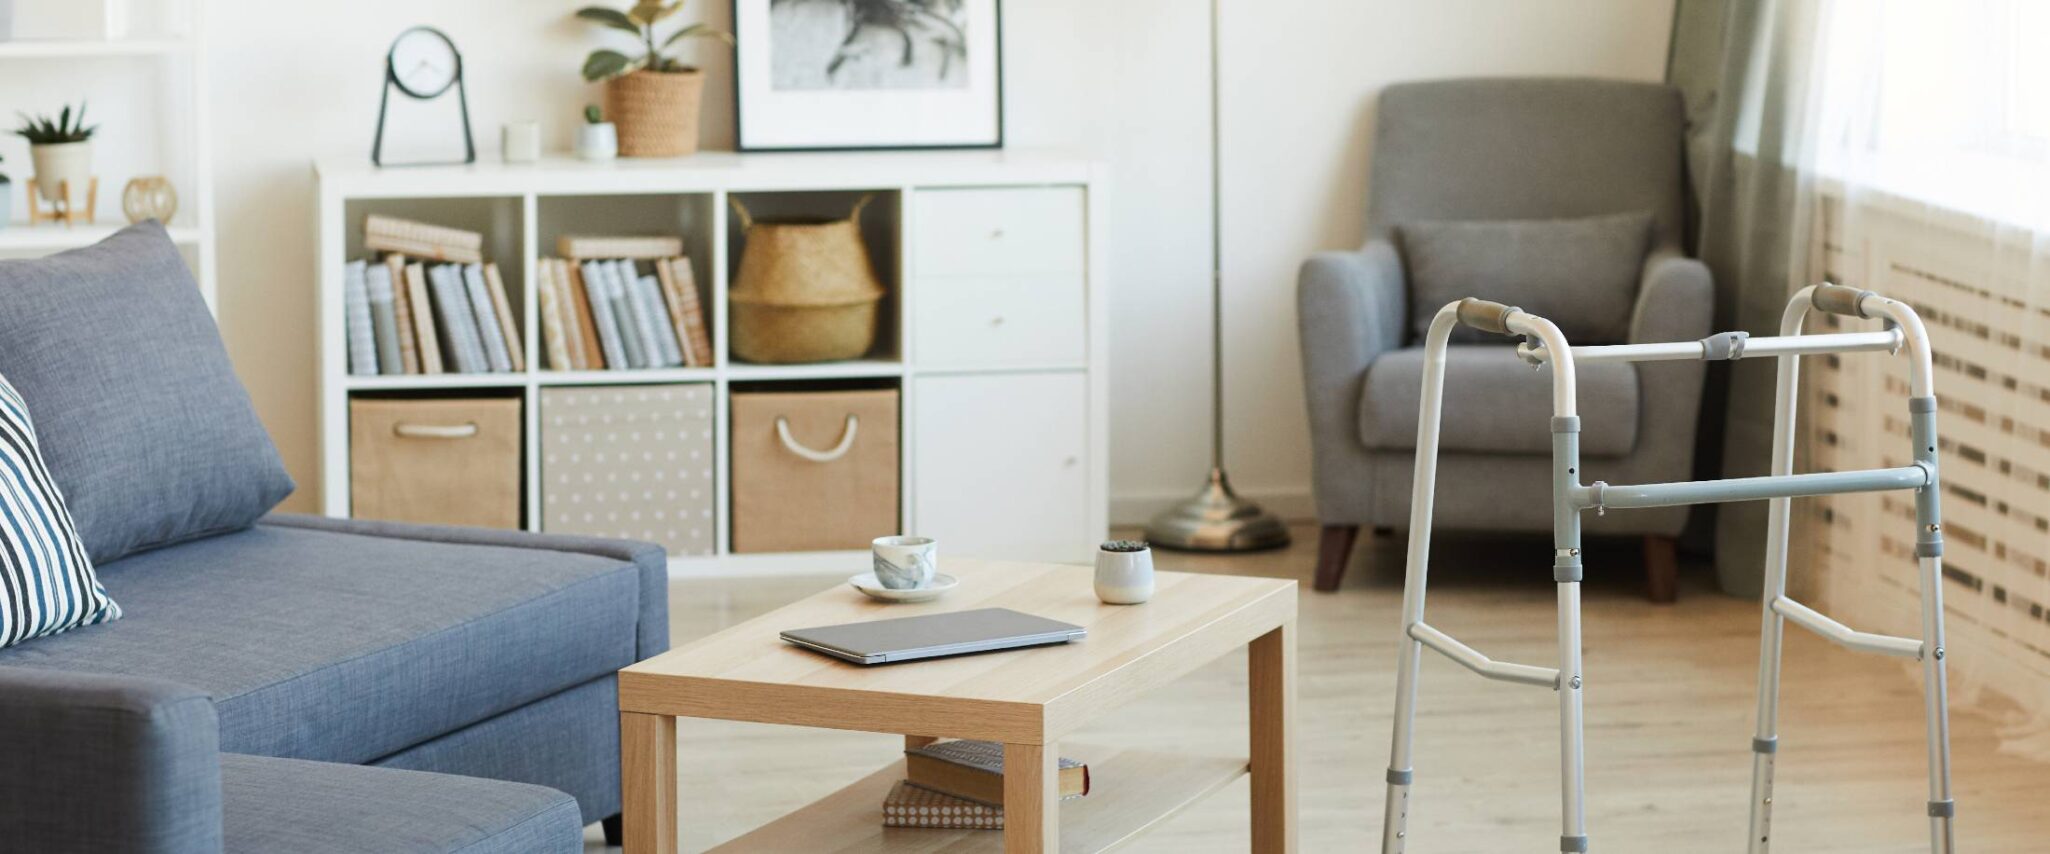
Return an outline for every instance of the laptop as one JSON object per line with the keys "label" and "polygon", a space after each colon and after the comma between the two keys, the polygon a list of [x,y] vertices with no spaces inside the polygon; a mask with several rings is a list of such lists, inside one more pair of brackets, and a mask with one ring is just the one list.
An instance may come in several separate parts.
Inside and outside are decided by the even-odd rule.
{"label": "laptop", "polygon": [[1084,638],[1085,628],[998,607],[973,610],[782,631],[779,637],[795,645],[856,664],[869,665],[1063,643]]}

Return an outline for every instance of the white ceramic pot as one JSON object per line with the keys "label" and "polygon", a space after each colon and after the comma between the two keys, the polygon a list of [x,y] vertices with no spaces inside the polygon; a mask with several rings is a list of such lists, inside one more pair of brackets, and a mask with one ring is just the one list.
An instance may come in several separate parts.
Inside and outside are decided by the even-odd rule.
{"label": "white ceramic pot", "polygon": [[92,152],[90,140],[75,142],[32,145],[30,151],[35,173],[35,182],[38,193],[46,202],[57,203],[65,201],[59,183],[69,181],[72,196],[82,202],[91,190],[90,183],[92,175]]}
{"label": "white ceramic pot", "polygon": [[[9,180],[0,180],[0,230],[4,230],[12,220],[11,213],[11,202],[13,190],[13,183]],[[0,3],[4,3],[8,0],[0,0]]]}
{"label": "white ceramic pot", "polygon": [[575,151],[578,157],[587,160],[611,160],[618,156],[618,144],[616,126],[610,122],[598,123],[587,123],[578,126]]}
{"label": "white ceramic pot", "polygon": [[1150,600],[1155,588],[1153,556],[1150,548],[1133,551],[1113,551],[1100,548],[1097,554],[1094,584],[1096,595],[1107,604],[1124,605],[1139,604]]}

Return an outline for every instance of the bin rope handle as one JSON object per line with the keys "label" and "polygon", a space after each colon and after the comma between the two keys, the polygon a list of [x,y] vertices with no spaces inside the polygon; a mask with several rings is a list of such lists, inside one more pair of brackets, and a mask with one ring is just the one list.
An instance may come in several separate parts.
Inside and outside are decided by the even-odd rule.
{"label": "bin rope handle", "polygon": [[453,425],[419,424],[407,422],[399,422],[394,425],[393,431],[396,436],[408,438],[459,439],[474,437],[479,434],[479,426],[474,422]]}
{"label": "bin rope handle", "polygon": [[824,463],[840,459],[851,449],[858,433],[858,417],[854,414],[849,414],[846,418],[843,434],[837,445],[829,451],[819,451],[806,446],[799,442],[792,436],[787,417],[777,416],[775,423],[778,437],[784,447],[792,453],[814,462]]}

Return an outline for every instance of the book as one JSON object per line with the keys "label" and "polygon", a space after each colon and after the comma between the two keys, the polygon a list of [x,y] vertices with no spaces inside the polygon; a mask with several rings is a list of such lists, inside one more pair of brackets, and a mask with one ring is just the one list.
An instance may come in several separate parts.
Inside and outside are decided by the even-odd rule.
{"label": "book", "polygon": [[447,363],[452,364],[456,373],[485,373],[488,367],[483,357],[476,319],[471,310],[458,265],[447,264],[429,268],[428,273]]}
{"label": "book", "polygon": [[683,321],[678,331],[680,337],[687,338],[691,350],[696,357],[690,364],[695,367],[711,367],[715,358],[703,307],[696,284],[693,271],[688,258],[669,259],[668,265],[676,285],[676,294],[682,307]]}
{"label": "book", "polygon": [[569,286],[566,292],[570,311],[576,322],[576,331],[571,337],[572,341],[580,343],[580,349],[572,352],[572,357],[579,360],[580,367],[587,370],[602,370],[608,367],[596,324],[589,293],[579,265],[565,260],[557,260],[563,280]]}
{"label": "book", "polygon": [[377,352],[378,373],[392,375],[403,373],[398,341],[399,333],[394,302],[394,291],[387,268],[378,265],[367,269],[368,297]]}
{"label": "book", "polygon": [[486,370],[493,373],[506,373],[511,371],[509,348],[504,334],[480,264],[468,264],[460,268],[467,298],[475,321]]}
{"label": "book", "polygon": [[383,261],[387,276],[393,287],[395,312],[401,359],[401,372],[405,374],[421,374],[422,370],[417,344],[416,320],[413,315],[412,300],[410,290],[405,281],[405,256],[397,253],[388,253]]}
{"label": "book", "polygon": [[675,334],[684,365],[694,367],[702,364],[686,331],[682,298],[677,289],[675,277],[667,258],[653,264],[655,269],[659,288],[663,296],[663,304],[667,311],[668,322]]}
{"label": "book", "polygon": [[683,243],[680,237],[648,236],[612,236],[564,235],[558,238],[558,252],[565,258],[575,260],[608,259],[627,259],[652,260],[675,256],[683,253]]}
{"label": "book", "polygon": [[485,263],[483,270],[495,314],[499,321],[501,334],[509,349],[510,371],[523,373],[526,369],[524,355],[525,343],[518,330],[509,301],[504,281],[496,263]]}
{"label": "book", "polygon": [[[949,740],[906,751],[906,779],[917,786],[991,805],[1001,805],[1003,798],[1003,746],[996,742],[976,740]],[[1058,793],[1062,798],[1082,796],[1088,794],[1090,781],[1087,765],[1075,760],[1062,757],[1059,761]]]}
{"label": "book", "polygon": [[380,373],[364,261],[351,261],[345,266],[344,285],[344,312],[349,374],[354,375],[374,375]]}
{"label": "book", "polygon": [[618,261],[615,268],[630,289],[651,367],[674,367],[682,364],[681,353],[668,320],[664,300],[653,275],[638,275],[629,261]]}
{"label": "book", "polygon": [[601,261],[597,262],[606,280],[607,295],[611,302],[611,311],[620,332],[619,338],[624,348],[627,364],[636,369],[645,369],[653,366],[653,360],[646,346],[648,342],[636,324],[630,304],[632,295],[625,277],[621,276],[616,266]]}
{"label": "book", "polygon": [[1004,825],[1002,808],[960,798],[923,788],[905,781],[897,781],[883,801],[884,827],[1002,830]]}
{"label": "book", "polygon": [[609,279],[599,262],[587,261],[581,265],[582,281],[596,335],[601,344],[605,369],[618,370],[632,367],[613,309]]}
{"label": "book", "polygon": [[410,263],[405,266],[405,278],[409,301],[412,307],[422,374],[440,374],[445,370],[430,291],[424,267],[421,263]]}
{"label": "book", "polygon": [[536,279],[538,312],[542,330],[542,342],[548,370],[566,371],[575,369],[574,361],[570,355],[568,329],[573,328],[573,323],[566,323],[564,316],[564,301],[561,284],[557,281],[556,266],[551,259],[543,259],[538,266]]}
{"label": "book", "polygon": [[397,252],[426,259],[464,263],[481,263],[482,233],[433,225],[373,213],[365,218],[364,247],[374,250]]}

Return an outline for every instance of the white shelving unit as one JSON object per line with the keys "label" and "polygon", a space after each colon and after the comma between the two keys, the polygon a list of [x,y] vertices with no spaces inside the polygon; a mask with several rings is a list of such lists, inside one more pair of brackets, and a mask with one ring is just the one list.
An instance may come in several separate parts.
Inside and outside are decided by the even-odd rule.
{"label": "white shelving unit", "polygon": [[[728,400],[737,383],[753,389],[852,382],[890,385],[900,394],[900,519],[902,530],[939,537],[945,554],[1086,561],[1107,528],[1106,175],[1098,163],[1056,155],[1011,151],[814,154],[703,153],[686,159],[592,163],[556,157],[538,163],[378,169],[355,159],[317,162],[323,513],[341,518],[350,514],[349,401],[356,394],[504,391],[525,399],[525,527],[543,530],[538,403],[541,389],[562,386],[702,383],[715,391],[716,552],[671,560],[681,573],[859,571],[867,564],[863,552],[732,555]],[[373,210],[484,230],[487,255],[503,267],[530,365],[524,374],[349,376],[342,294],[342,266],[359,252],[362,217]],[[661,233],[659,229],[619,227],[620,212],[654,212],[686,223],[683,236],[704,287],[717,361],[712,367],[627,371],[545,371],[536,294],[526,281],[558,233]],[[728,202],[731,195],[844,216],[848,201],[864,191],[888,198],[863,216],[873,255],[888,288],[878,347],[865,359],[804,365],[739,363],[729,355],[727,296],[739,239]]]}
{"label": "white shelving unit", "polygon": [[135,22],[124,37],[0,41],[0,101],[27,112],[47,112],[82,99],[89,102],[92,121],[103,128],[95,138],[95,171],[99,179],[96,222],[75,226],[28,223],[28,205],[35,203],[29,179],[33,170],[25,145],[7,149],[3,171],[12,178],[11,222],[0,225],[0,257],[34,257],[92,244],[125,226],[120,197],[129,178],[155,174],[168,175],[179,198],[179,209],[167,227],[173,241],[181,247],[210,306],[216,302],[216,258],[206,62],[200,36],[205,7],[202,0],[122,0],[127,17]]}

